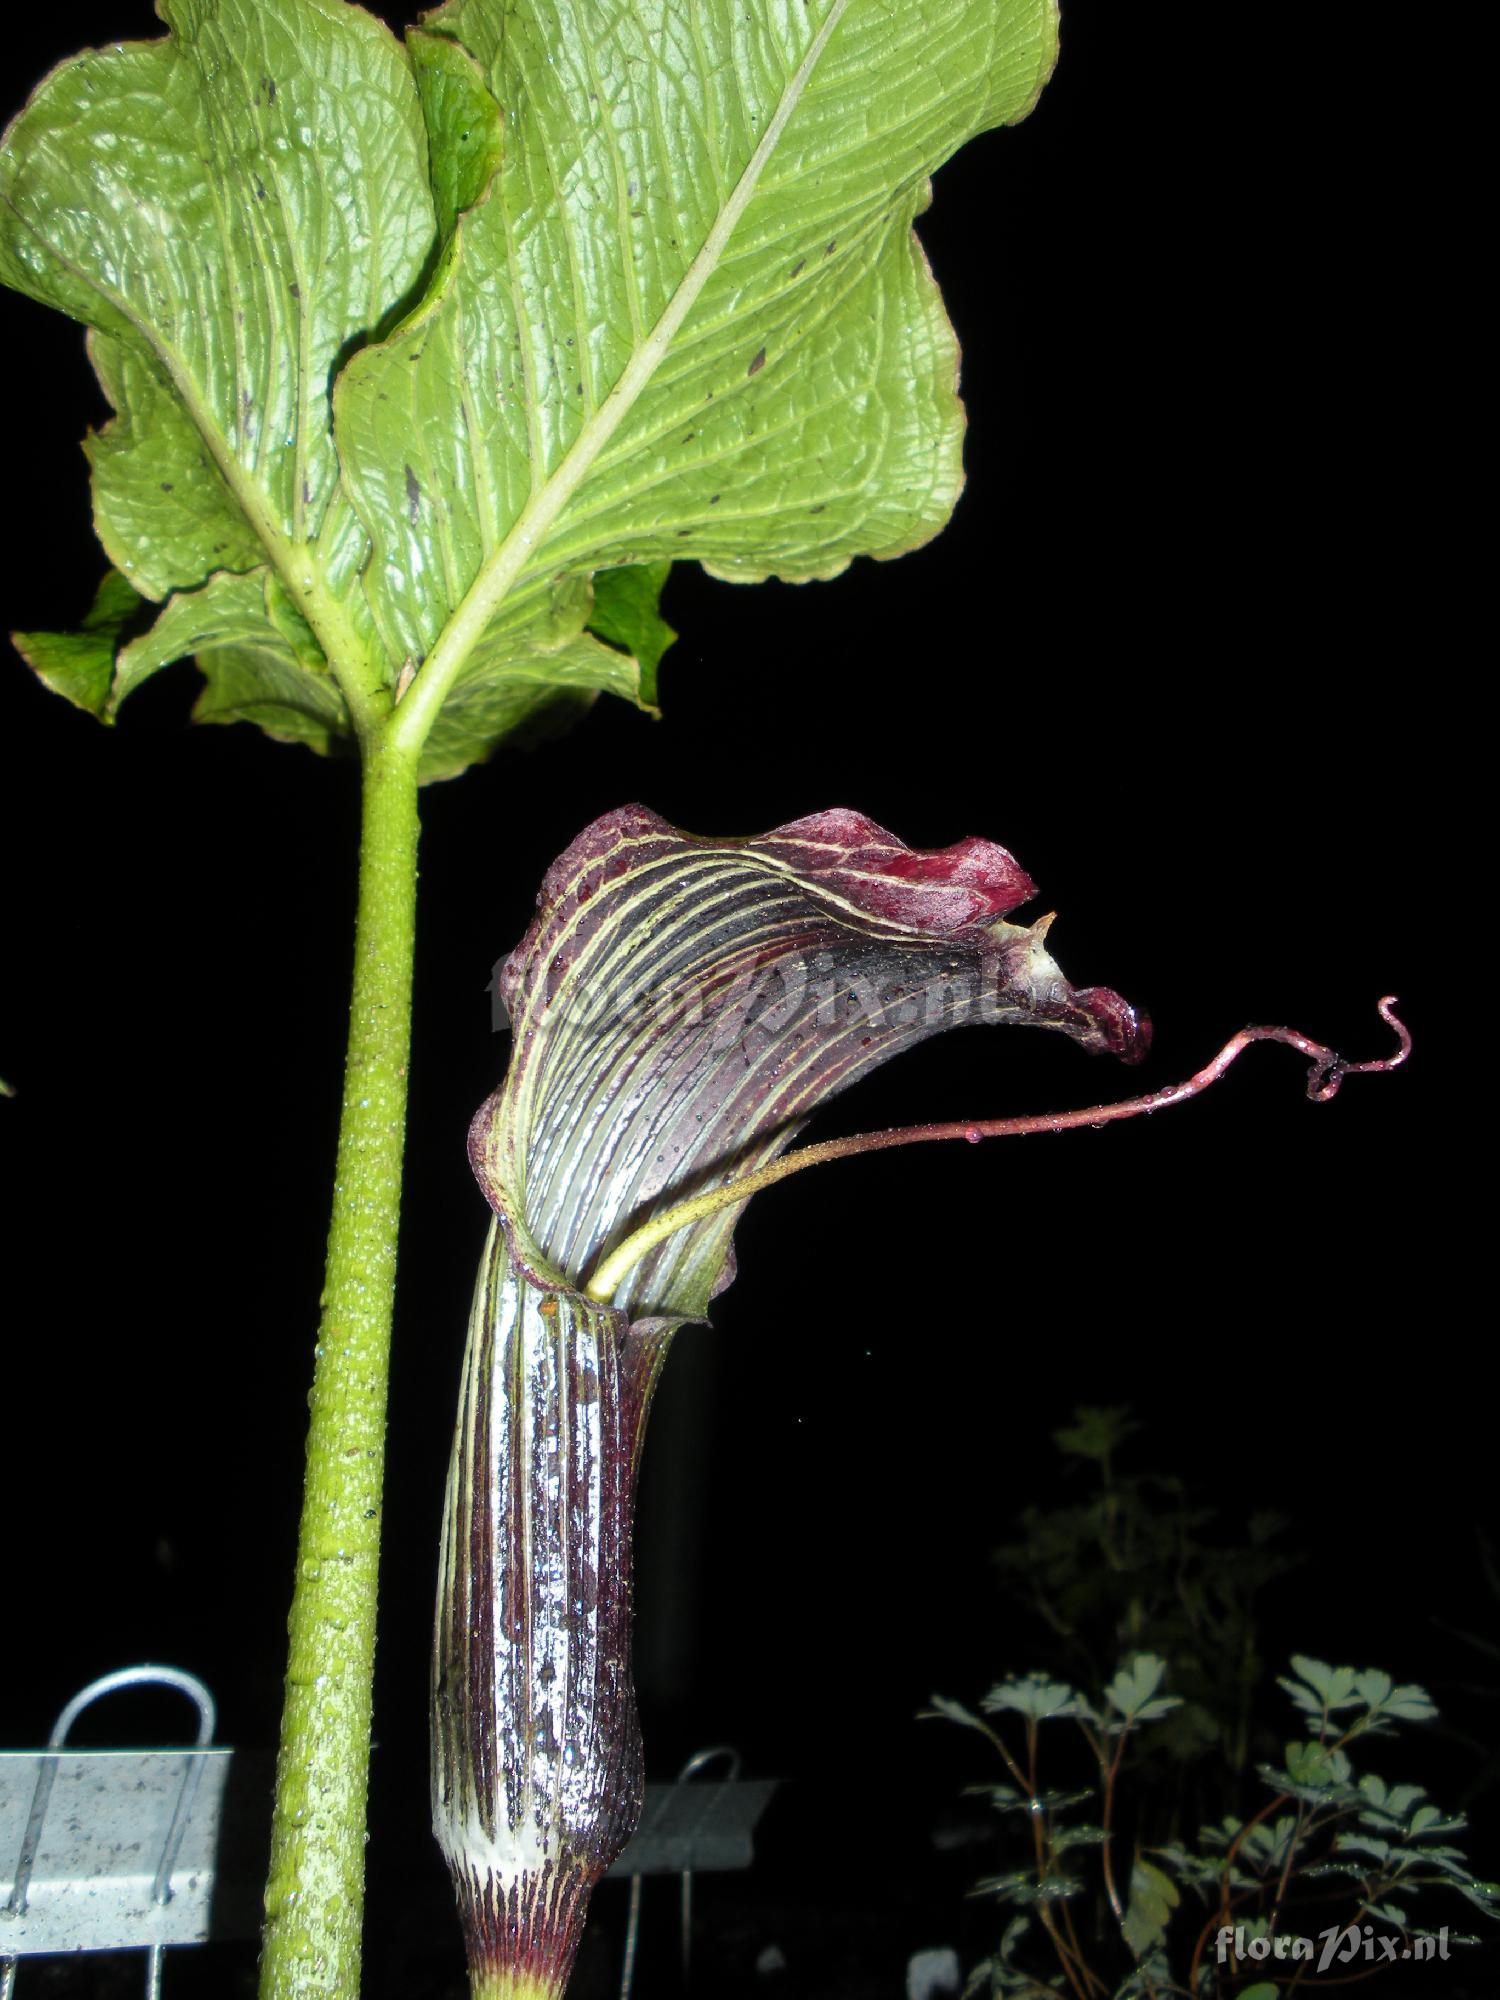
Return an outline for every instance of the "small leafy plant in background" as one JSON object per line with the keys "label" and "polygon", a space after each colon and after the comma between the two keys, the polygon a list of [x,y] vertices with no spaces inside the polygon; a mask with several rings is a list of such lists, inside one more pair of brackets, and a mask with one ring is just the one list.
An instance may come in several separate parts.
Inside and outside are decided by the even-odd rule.
{"label": "small leafy plant in background", "polygon": [[1374,1670],[1333,1667],[1299,1654],[1278,1684],[1290,1696],[1301,1729],[1257,1775],[1268,1796],[1247,1818],[1233,1811],[1200,1827],[1191,1841],[1152,1838],[1150,1798],[1134,1795],[1152,1737],[1182,1714],[1183,1701],[1168,1690],[1166,1660],[1145,1652],[1131,1655],[1093,1699],[1067,1683],[1036,1674],[1004,1680],[973,1709],[936,1697],[932,1713],[980,1733],[994,1749],[1006,1778],[977,1787],[1001,1818],[1008,1867],[976,1884],[975,1895],[995,1898],[1007,1916],[998,1946],[970,1975],[965,1997],[1071,1994],[1078,2000],[1272,2000],[1280,1991],[1315,1991],[1403,1963],[1442,1958],[1474,1937],[1432,1927],[1439,1899],[1455,1895],[1488,1917],[1500,1916],[1500,1886],[1476,1880],[1454,1838],[1467,1823],[1442,1811],[1416,1783],[1393,1784],[1357,1762],[1371,1738],[1431,1721],[1437,1713],[1425,1690]]}
{"label": "small leafy plant in background", "polygon": [[[1412,1910],[1416,1892],[1448,1887],[1493,1912],[1494,1890],[1476,1883],[1450,1838],[1464,1822],[1438,1812],[1421,1788],[1354,1771],[1355,1741],[1434,1721],[1437,1712],[1424,1689],[1295,1656],[1292,1677],[1279,1681],[1301,1716],[1302,1736],[1284,1743],[1285,1707],[1265,1700],[1271,1676],[1259,1634],[1261,1598],[1299,1562],[1283,1547],[1287,1522],[1265,1511],[1223,1528],[1182,1477],[1128,1465],[1142,1428],[1128,1407],[1082,1406],[1052,1435],[1068,1473],[1088,1482],[1082,1495],[1062,1505],[1029,1504],[995,1559],[1007,1600],[1027,1613],[1038,1671],[1001,1682],[975,1712],[940,1699],[934,1712],[986,1734],[1003,1762],[1008,1780],[975,1788],[1001,1816],[1009,1870],[978,1885],[1011,1913],[996,1950],[972,1975],[970,1994],[1076,1993],[1091,2000],[1161,1993],[1270,2000],[1267,1964],[1283,1986],[1372,1971],[1424,1938]],[[1314,1957],[1281,1958],[1296,1936],[1312,1941]]]}
{"label": "small leafy plant in background", "polygon": [[1285,1546],[1286,1521],[1274,1512],[1258,1511],[1226,1533],[1217,1527],[1217,1514],[1177,1474],[1121,1464],[1142,1428],[1127,1407],[1082,1407],[1052,1436],[1070,1476],[1087,1481],[1087,1491],[1070,1503],[1048,1507],[1034,1501],[1020,1513],[1013,1537],[995,1551],[994,1562],[1007,1600],[1030,1619],[1033,1639],[1054,1671],[1087,1686],[1103,1686],[1115,1661],[1141,1651],[1166,1659],[1176,1700],[1171,1713],[1133,1753],[1149,1761],[1164,1809],[1197,1822],[1231,1806],[1231,1793],[1251,1759],[1254,1701],[1266,1671],[1258,1630],[1261,1596],[1301,1560]]}

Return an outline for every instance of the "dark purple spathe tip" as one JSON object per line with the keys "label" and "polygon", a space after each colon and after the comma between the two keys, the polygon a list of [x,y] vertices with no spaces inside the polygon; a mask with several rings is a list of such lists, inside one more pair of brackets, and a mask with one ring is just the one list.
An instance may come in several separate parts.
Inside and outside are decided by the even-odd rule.
{"label": "dark purple spathe tip", "polygon": [[1105,1049],[1126,1064],[1135,1065],[1141,1063],[1149,1053],[1153,1030],[1150,1015],[1143,1009],[1135,1008],[1114,990],[1106,987],[1085,988],[1077,994],[1077,1005],[1095,1021],[1102,1036]]}

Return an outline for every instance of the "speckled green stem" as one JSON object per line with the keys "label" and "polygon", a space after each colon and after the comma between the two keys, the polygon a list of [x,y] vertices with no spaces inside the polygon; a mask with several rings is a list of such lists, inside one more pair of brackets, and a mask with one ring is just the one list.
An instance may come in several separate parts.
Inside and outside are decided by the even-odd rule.
{"label": "speckled green stem", "polygon": [[289,1660],[276,1788],[261,1979],[261,2000],[358,2000],[384,1442],[410,1037],[418,833],[416,754],[374,731],[365,748],[360,874],[351,1018],[322,1315],[315,1362],[296,1582],[289,1622]]}

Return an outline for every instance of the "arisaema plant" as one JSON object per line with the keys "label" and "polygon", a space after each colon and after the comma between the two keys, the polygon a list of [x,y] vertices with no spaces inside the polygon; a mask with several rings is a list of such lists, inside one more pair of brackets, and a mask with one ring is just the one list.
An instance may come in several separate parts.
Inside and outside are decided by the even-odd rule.
{"label": "arisaema plant", "polygon": [[[158,0],[165,36],[72,56],[37,87],[0,150],[0,277],[81,323],[114,417],[88,442],[95,525],[111,566],[80,631],[20,634],[19,649],[46,684],[106,723],[147,677],[189,656],[203,675],[196,715],[360,760],[363,803],[353,997],[290,1637],[263,1964],[267,1997],[357,1992],[381,1481],[412,999],[419,787],[576,715],[602,692],[653,707],[667,566],[687,558],[730,580],[831,578],[856,556],[897,557],[942,528],[961,485],[956,345],[913,230],[935,169],[973,134],[1022,119],[1050,74],[1058,35],[1053,0],[646,0],[450,0],[400,38],[347,0]],[[724,1279],[733,1216],[753,1188],[816,1153],[778,1157],[817,1103],[902,1046],[960,1018],[1036,1021],[1124,1056],[1142,1047],[1142,1023],[1106,988],[1071,989],[1045,950],[1045,925],[1009,922],[1030,885],[1004,851],[980,841],[921,855],[851,813],[825,812],[752,842],[693,841],[635,809],[596,822],[557,867],[507,985],[517,1042],[508,1081],[475,1126],[474,1161],[496,1216],[476,1298],[445,1545],[435,1704],[438,1824],[468,1915],[476,1992],[557,1993],[592,1881],[628,1826],[640,1768],[628,1677],[628,1514],[641,1428],[669,1333]],[[650,1004],[620,1005],[617,975],[651,970]]]}

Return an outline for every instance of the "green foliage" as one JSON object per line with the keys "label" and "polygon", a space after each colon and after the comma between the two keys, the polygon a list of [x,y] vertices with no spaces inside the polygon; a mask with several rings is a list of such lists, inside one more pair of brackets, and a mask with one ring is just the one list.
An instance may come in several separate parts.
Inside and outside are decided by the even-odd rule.
{"label": "green foliage", "polygon": [[14,644],[41,680],[52,690],[91,714],[104,718],[110,711],[116,657],[128,629],[136,622],[146,603],[123,577],[113,571],[107,572],[78,631],[67,633],[38,632],[13,634]]}
{"label": "green foliage", "polygon": [[678,634],[659,614],[659,602],[671,565],[666,561],[603,571],[596,575],[590,631],[632,656],[640,666],[642,700],[655,701],[658,664]]}
{"label": "green foliage", "polygon": [[987,1695],[982,1705],[988,1713],[1016,1712],[1036,1722],[1052,1716],[1090,1713],[1070,1687],[1033,1674],[1023,1679],[1000,1684]]}
{"label": "green foliage", "polygon": [[1121,1931],[1127,1945],[1138,1963],[1160,1948],[1173,1912],[1179,1907],[1181,1899],[1179,1888],[1173,1877],[1157,1864],[1138,1855],[1132,1865],[1129,1901],[1121,1922]]}
{"label": "green foliage", "polygon": [[[970,1979],[969,1994],[1028,1996],[1085,1990],[1097,2000],[1253,2000],[1281,1990],[1263,1974],[1277,1939],[1311,1938],[1320,1957],[1350,1920],[1373,1928],[1360,1953],[1430,1935],[1418,1927],[1419,1903],[1445,1891],[1495,1915],[1496,1889],[1475,1881],[1455,1840],[1466,1822],[1431,1803],[1421,1785],[1388,1782],[1363,1762],[1372,1740],[1433,1723],[1437,1711],[1424,1688],[1298,1654],[1274,1684],[1290,1702],[1297,1730],[1279,1745],[1255,1706],[1271,1681],[1257,1646],[1255,1606],[1261,1591],[1293,1565],[1275,1546],[1281,1522],[1261,1514],[1232,1542],[1212,1535],[1213,1518],[1175,1478],[1119,1469],[1140,1428],[1124,1408],[1079,1408],[1053,1438],[1087,1492],[1066,1507],[1030,1507],[996,1560],[1008,1591],[1032,1612],[1038,1670],[1001,1681],[974,1710],[944,1699],[933,1712],[985,1736],[1007,1780],[970,1787],[995,1812],[1005,1866],[975,1886],[1009,1913],[995,1950]],[[1320,1990],[1317,1961],[1298,1965],[1301,1990]],[[1237,1934],[1237,1949],[1218,1956],[1222,1926]],[[1258,1810],[1245,1794],[1259,1782]]]}
{"label": "green foliage", "polygon": [[[1297,1950],[1303,1986],[1311,1993],[1356,1955],[1367,1964],[1431,1939],[1444,1947],[1474,1941],[1419,1926],[1435,1893],[1456,1895],[1487,1917],[1500,1916],[1500,1886],[1477,1881],[1453,1838],[1467,1822],[1442,1812],[1415,1783],[1395,1785],[1355,1765],[1356,1746],[1437,1713],[1424,1690],[1372,1670],[1332,1667],[1299,1654],[1280,1686],[1290,1695],[1303,1732],[1287,1744],[1282,1765],[1261,1768],[1269,1797],[1248,1820],[1235,1814],[1200,1828],[1194,1842],[1151,1845],[1127,1832],[1141,1820],[1122,1778],[1125,1741],[1137,1728],[1157,1726],[1173,1703],[1157,1693],[1168,1672],[1161,1657],[1140,1654],[1126,1661],[1097,1702],[1078,1690],[1036,1675],[1000,1684],[981,1704],[995,1727],[950,1699],[935,1703],[934,1713],[985,1734],[1013,1782],[975,1787],[997,1811],[1015,1864],[975,1885],[1011,1913],[996,1949],[970,1976],[968,1995],[1027,1996],[1083,1991],[1120,2000],[1183,1994],[1190,2000],[1263,2000],[1280,1989],[1258,1975],[1267,1960]],[[1062,1723],[1071,1723],[1095,1778],[1081,1790],[1042,1783],[1043,1747],[1052,1770],[1071,1755]]]}
{"label": "green foliage", "polygon": [[1139,1654],[1116,1675],[1105,1690],[1107,1700],[1123,1719],[1122,1723],[1108,1725],[1115,1728],[1142,1721],[1156,1719],[1182,1706],[1179,1698],[1156,1696],[1166,1670],[1166,1661],[1149,1654]]}
{"label": "green foliage", "polygon": [[[89,443],[96,527],[117,573],[79,635],[27,634],[21,648],[48,684],[105,720],[146,676],[191,653],[207,675],[201,717],[245,720],[322,750],[391,721],[428,778],[453,774],[520,730],[568,719],[603,690],[649,707],[669,629],[656,608],[670,561],[689,556],[731,579],[831,577],[858,554],[899,555],[942,528],[961,484],[955,341],[913,231],[933,169],[971,135],[1026,114],[1056,55],[1055,0],[816,0],[748,12],[727,0],[603,9],[595,0],[448,0],[401,41],[345,0],[159,0],[167,38],[87,52],[55,69],[11,127],[0,152],[0,278],[81,321],[115,418]],[[137,600],[165,607],[144,639]]]}
{"label": "green foliage", "polygon": [[[1257,1514],[1226,1539],[1214,1534],[1215,1512],[1197,1504],[1180,1479],[1150,1472],[1120,1472],[1116,1461],[1141,1428],[1126,1409],[1083,1407],[1053,1437],[1073,1473],[1088,1480],[1086,1495],[1065,1507],[1031,1506],[1020,1516],[1015,1537],[996,1552],[996,1564],[1008,1594],[1029,1610],[1035,1622],[1028,1640],[1058,1674],[1103,1687],[1110,1664],[1127,1655],[1165,1660],[1174,1691],[1168,1723],[1131,1752],[1157,1773],[1166,1805],[1202,1815],[1227,1806],[1224,1790],[1251,1761],[1250,1698],[1264,1671],[1257,1644],[1255,1609],[1261,1591],[1294,1566],[1277,1545],[1283,1523],[1272,1514]],[[1120,1683],[1109,1698],[1120,1715],[1129,1716],[1132,1694]],[[1192,1798],[1178,1795],[1190,1776]]]}

